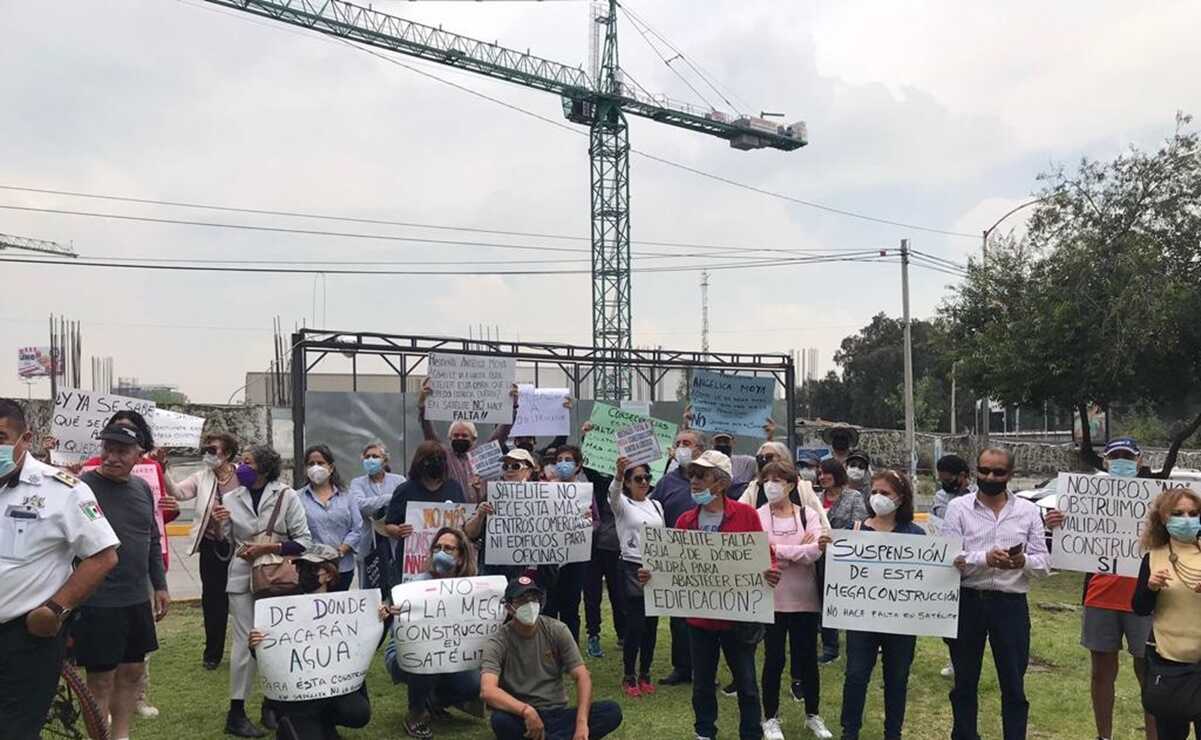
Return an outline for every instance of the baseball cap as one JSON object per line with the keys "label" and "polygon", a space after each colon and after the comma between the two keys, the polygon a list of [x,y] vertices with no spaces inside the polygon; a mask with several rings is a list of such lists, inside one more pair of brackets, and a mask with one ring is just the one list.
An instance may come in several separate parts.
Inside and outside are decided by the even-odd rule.
{"label": "baseball cap", "polygon": [[847,465],[849,466],[851,462],[857,460],[862,462],[865,466],[870,467],[870,458],[868,454],[862,450],[857,449],[851,451],[846,458]]}
{"label": "baseball cap", "polygon": [[734,437],[732,433],[723,431],[719,431],[712,434],[712,438],[715,443],[719,439],[724,438],[732,441]]}
{"label": "baseball cap", "polygon": [[1128,452],[1136,456],[1140,455],[1141,451],[1137,443],[1134,438],[1126,436],[1112,439],[1106,445],[1104,449],[1104,455],[1107,457],[1114,452],[1121,451]]}
{"label": "baseball cap", "polygon": [[504,598],[505,602],[512,602],[531,592],[535,592],[542,596],[544,593],[543,589],[536,582],[533,578],[528,575],[522,575],[511,581],[506,588]]}
{"label": "baseball cap", "polygon": [[303,552],[297,559],[315,563],[321,563],[339,560],[341,557],[337,549],[331,546],[319,543],[314,543]]}
{"label": "baseball cap", "polygon": [[732,467],[731,462],[728,456],[716,450],[707,450],[701,456],[690,463],[690,466],[697,466],[707,468],[716,468],[721,470],[728,476],[732,476]]}
{"label": "baseball cap", "polygon": [[109,441],[123,444],[141,446],[142,442],[141,438],[136,429],[130,426],[126,426],[119,424],[110,424],[100,433],[99,439],[103,441]]}
{"label": "baseball cap", "polygon": [[516,460],[527,463],[530,467],[537,467],[537,464],[534,458],[530,452],[521,448],[512,448],[504,455],[504,459]]}

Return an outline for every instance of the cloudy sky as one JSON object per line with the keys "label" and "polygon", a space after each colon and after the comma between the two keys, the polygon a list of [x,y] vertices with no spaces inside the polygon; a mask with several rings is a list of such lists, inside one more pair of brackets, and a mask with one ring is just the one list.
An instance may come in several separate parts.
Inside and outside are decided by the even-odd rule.
{"label": "cloudy sky", "polygon": [[[6,39],[0,47],[0,185],[580,237],[589,234],[587,138],[321,36],[192,0],[37,3],[0,0]],[[629,7],[704,70],[740,109],[777,111],[808,122],[811,145],[796,152],[737,152],[719,140],[631,118],[631,145],[644,152],[767,190],[893,221],[975,235],[1034,191],[1038,172],[1085,157],[1110,157],[1131,142],[1150,147],[1170,132],[1177,109],[1200,113],[1201,5],[1194,2],[816,2],[808,0],[628,0]],[[295,325],[458,336],[480,323],[499,325],[502,337],[589,343],[589,276],[328,276],[321,285],[312,276],[147,271],[4,264],[6,295],[0,314],[0,349],[46,343],[46,318],[53,311],[84,322],[84,356],[112,356],[117,375],[178,385],[196,401],[223,402],[271,358],[271,318]],[[283,265],[319,260],[374,269],[586,269],[587,254],[192,227],[0,209],[0,231],[73,243],[82,258],[267,260]],[[634,155],[631,218],[633,239],[753,248],[838,250],[895,247],[903,237],[924,252],[961,262],[978,253],[981,241],[847,218],[740,189]],[[836,263],[713,272],[710,289],[713,349],[773,352],[817,346],[826,371],[838,342],[878,312],[901,312],[897,265]],[[376,2],[373,7],[576,65],[588,56],[586,2]],[[585,249],[588,242],[196,211],[0,189],[0,205],[432,238]],[[698,271],[633,275],[634,343],[692,350],[701,343]],[[622,65],[644,88],[701,103],[624,19],[620,28]],[[408,65],[553,120],[563,120],[556,97],[402,57]],[[930,316],[954,279],[938,272],[913,271],[913,314]],[[0,394],[25,395],[14,371],[0,374]],[[634,264],[717,265],[717,259],[680,257]],[[729,107],[693,76],[690,81],[721,109]],[[638,247],[634,251],[696,253],[689,248]]]}

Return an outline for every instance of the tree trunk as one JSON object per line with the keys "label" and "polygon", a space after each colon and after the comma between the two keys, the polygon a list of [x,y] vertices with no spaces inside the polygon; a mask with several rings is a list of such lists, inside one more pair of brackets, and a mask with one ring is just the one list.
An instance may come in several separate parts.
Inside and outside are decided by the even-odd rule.
{"label": "tree trunk", "polygon": [[1081,428],[1081,440],[1079,452],[1080,461],[1085,465],[1101,471],[1105,468],[1103,459],[1094,451],[1089,423],[1087,402],[1082,402],[1077,403],[1077,412],[1080,418]]}
{"label": "tree trunk", "polygon": [[1166,456],[1161,470],[1151,475],[1156,479],[1168,479],[1176,463],[1180,447],[1190,437],[1201,427],[1201,412],[1192,421],[1181,429],[1174,435]]}

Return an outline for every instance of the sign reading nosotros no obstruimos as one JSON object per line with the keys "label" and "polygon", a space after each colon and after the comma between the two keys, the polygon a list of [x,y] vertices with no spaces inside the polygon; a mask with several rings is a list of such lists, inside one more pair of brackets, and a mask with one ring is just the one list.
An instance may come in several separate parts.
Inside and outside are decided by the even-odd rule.
{"label": "sign reading nosotros no obstruimos", "polygon": [[642,564],[652,575],[644,590],[647,615],[703,618],[770,623],[774,623],[774,605],[772,592],[763,575],[770,566],[770,554],[767,534],[762,532],[727,533],[644,526],[642,542]]}
{"label": "sign reading nosotros no obstruimos", "polygon": [[826,572],[822,626],[829,628],[898,634],[956,637],[959,609],[960,572],[953,564],[962,547],[962,540],[906,534],[850,531],[839,531],[826,550]]}
{"label": "sign reading nosotros no obstruimos", "polygon": [[593,484],[586,482],[530,482],[524,483],[488,482],[487,496],[494,509],[487,522],[485,557],[489,565],[525,565],[561,564],[590,561],[593,529],[588,515],[593,499]]}

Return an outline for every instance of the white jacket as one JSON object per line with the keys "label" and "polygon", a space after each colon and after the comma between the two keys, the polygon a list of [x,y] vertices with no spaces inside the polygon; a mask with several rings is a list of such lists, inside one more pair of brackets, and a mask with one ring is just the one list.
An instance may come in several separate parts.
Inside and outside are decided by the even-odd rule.
{"label": "white jacket", "polygon": [[284,501],[273,530],[280,541],[293,540],[307,548],[312,547],[312,539],[303,504],[295,491],[279,480],[268,483],[262,494],[257,514],[254,510],[251,493],[243,486],[223,496],[223,505],[229,510],[230,518],[223,524],[222,533],[225,538],[232,540],[235,555],[230,561],[227,593],[249,593],[251,586],[251,562],[236,556],[237,548],[243,544],[254,543],[266,529],[278,497],[283,495]]}
{"label": "white jacket", "polygon": [[[797,489],[801,505],[813,510],[820,515],[822,531],[827,534],[831,529],[825,508],[809,481],[799,480]],[[757,501],[760,482],[756,479],[750,481],[738,501],[758,510]]]}

